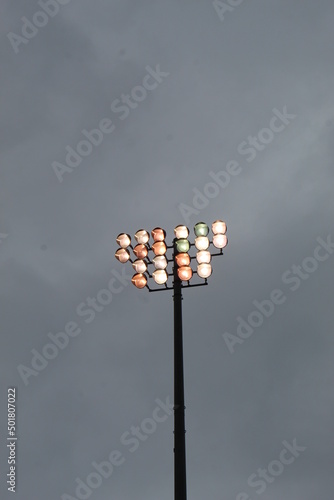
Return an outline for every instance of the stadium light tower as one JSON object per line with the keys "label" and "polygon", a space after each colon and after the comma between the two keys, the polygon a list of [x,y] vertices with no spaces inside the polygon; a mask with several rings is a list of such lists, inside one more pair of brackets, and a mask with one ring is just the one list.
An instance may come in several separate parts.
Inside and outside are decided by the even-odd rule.
{"label": "stadium light tower", "polygon": [[[131,243],[131,237],[125,233],[119,234],[116,240],[119,247],[115,254],[116,259],[123,263],[130,262],[135,272],[132,278],[132,283],[139,289],[147,288],[151,292],[167,290],[173,290],[174,310],[174,496],[175,500],[187,500],[186,481],[185,415],[182,324],[182,289],[207,285],[207,280],[212,274],[211,257],[223,254],[223,250],[228,242],[226,234],[227,228],[226,223],[221,220],[217,220],[211,224],[212,236],[212,242],[209,238],[209,226],[203,222],[198,222],[194,227],[195,238],[192,244],[189,240],[189,229],[183,225],[175,226],[173,245],[166,245],[166,231],[158,227],[151,231],[152,243],[149,232],[143,229],[138,230],[134,236],[136,243],[134,247]],[[149,280],[153,280],[158,287],[149,287]],[[220,252],[210,253],[210,244]],[[192,261],[197,261],[195,270],[191,265]],[[195,274],[199,278],[195,282],[191,281]],[[195,255],[191,255],[191,248],[195,248]],[[169,250],[172,250],[172,256],[168,257]],[[135,258],[131,258],[130,248]],[[170,287],[168,282],[170,277],[172,281]],[[168,269],[171,263],[172,269]]]}

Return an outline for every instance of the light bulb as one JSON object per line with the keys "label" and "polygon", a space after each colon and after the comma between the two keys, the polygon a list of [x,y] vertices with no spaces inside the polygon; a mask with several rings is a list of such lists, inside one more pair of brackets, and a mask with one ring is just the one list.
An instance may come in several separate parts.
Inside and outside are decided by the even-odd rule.
{"label": "light bulb", "polygon": [[197,265],[197,273],[199,277],[203,278],[207,278],[211,275],[212,271],[212,267],[211,264],[204,263]]}
{"label": "light bulb", "polygon": [[131,243],[131,238],[128,234],[124,233],[120,233],[117,237],[116,240],[117,244],[121,247],[123,248],[127,248]]}
{"label": "light bulb", "polygon": [[217,234],[213,236],[213,244],[216,248],[220,249],[225,248],[228,242],[227,236],[223,234]]}

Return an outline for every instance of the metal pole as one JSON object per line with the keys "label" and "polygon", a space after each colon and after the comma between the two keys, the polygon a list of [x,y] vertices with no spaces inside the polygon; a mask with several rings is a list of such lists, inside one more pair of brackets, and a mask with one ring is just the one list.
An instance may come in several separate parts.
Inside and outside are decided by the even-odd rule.
{"label": "metal pole", "polygon": [[174,276],[174,284],[173,282],[174,293],[173,297],[174,303],[174,494],[175,500],[186,500],[187,496],[186,487],[186,461],[185,438],[185,416],[184,393],[183,353],[182,326],[182,293],[181,282],[177,274],[177,268],[175,260],[176,251],[174,239],[174,257],[173,255],[174,268],[173,272]]}

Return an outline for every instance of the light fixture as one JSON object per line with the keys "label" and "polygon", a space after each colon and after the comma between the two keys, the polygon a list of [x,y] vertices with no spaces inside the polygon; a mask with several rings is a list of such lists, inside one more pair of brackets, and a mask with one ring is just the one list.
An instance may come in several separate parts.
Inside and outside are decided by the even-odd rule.
{"label": "light fixture", "polygon": [[182,225],[178,225],[174,230],[175,237],[178,239],[185,239],[187,238],[189,234],[189,230],[186,226]]}
{"label": "light fixture", "polygon": [[120,233],[117,237],[116,240],[117,244],[121,247],[123,248],[127,248],[131,243],[131,238],[128,234],[124,233]]}
{"label": "light fixture", "polygon": [[148,232],[146,230],[140,229],[134,235],[137,242],[137,243],[142,244],[146,244],[149,240],[150,237]]}
{"label": "light fixture", "polygon": [[183,266],[179,268],[178,267],[177,272],[178,276],[181,281],[188,281],[191,279],[192,275],[192,270],[190,266]]}
{"label": "light fixture", "polygon": [[224,234],[215,234],[213,237],[213,244],[216,248],[220,249],[225,248],[228,242],[227,236]]}
{"label": "light fixture", "polygon": [[154,280],[157,284],[163,284],[167,282],[168,276],[166,271],[161,269],[157,269],[159,270],[154,271],[152,275]]}
{"label": "light fixture", "polygon": [[133,251],[137,259],[142,259],[146,257],[148,253],[148,251],[147,247],[143,244],[137,244],[133,249]]}
{"label": "light fixture", "polygon": [[203,278],[207,278],[211,275],[212,271],[212,267],[211,264],[206,263],[202,263],[197,266],[197,273],[199,277]]}
{"label": "light fixture", "polygon": [[212,230],[213,234],[225,234],[227,230],[227,226],[225,222],[220,220],[216,220],[216,221],[212,223]]}
{"label": "light fixture", "polygon": [[157,256],[153,258],[153,262],[156,269],[160,270],[160,269],[162,270],[166,268],[168,264],[166,257],[163,255],[157,255]]}
{"label": "light fixture", "polygon": [[136,273],[140,273],[140,274],[144,273],[147,269],[147,265],[145,261],[140,259],[137,260],[132,263],[132,265],[133,267],[136,272]]}
{"label": "light fixture", "polygon": [[[175,225],[173,244],[168,244],[166,240],[166,231],[161,227],[156,227],[150,231],[143,229],[137,230],[133,237],[126,233],[120,233],[116,239],[118,246],[115,256],[118,261],[122,263],[131,262],[134,272],[132,283],[138,288],[147,287],[149,291],[157,291],[163,289],[175,289],[179,286],[197,286],[208,285],[206,280],[212,273],[212,257],[223,254],[222,250],[228,244],[226,223],[222,220],[216,220],[208,225],[204,222],[197,222],[194,226],[194,237],[189,237],[189,228],[183,224]],[[156,284],[165,286],[151,288],[149,284],[150,280]],[[189,282],[195,273],[198,277],[197,283]],[[168,277],[174,275],[173,283],[167,285]],[[173,267],[173,272],[167,270],[170,262]],[[211,242],[213,247],[220,250],[211,252]],[[192,246],[196,249],[192,254]],[[206,279],[203,283],[199,278]],[[182,285],[181,281],[187,283]]]}
{"label": "light fixture", "polygon": [[175,241],[175,243],[176,249],[178,253],[184,253],[189,251],[190,245],[189,241],[186,239],[179,239]]}
{"label": "light fixture", "polygon": [[199,236],[195,238],[195,247],[199,250],[204,250],[208,249],[210,243],[208,237],[204,236]]}
{"label": "light fixture", "polygon": [[190,257],[188,253],[180,253],[175,256],[175,261],[178,267],[189,266],[190,264]]}
{"label": "light fixture", "polygon": [[130,253],[125,248],[121,248],[117,250],[115,254],[116,259],[120,261],[122,263],[126,263],[130,258]]}
{"label": "light fixture", "polygon": [[209,232],[209,228],[207,224],[203,222],[198,222],[194,227],[194,232],[196,236],[207,236]]}
{"label": "light fixture", "polygon": [[147,280],[144,274],[141,273],[133,275],[132,280],[131,280],[134,285],[135,286],[139,289],[141,289],[145,287],[147,283]]}
{"label": "light fixture", "polygon": [[159,255],[160,256],[165,254],[167,250],[166,244],[162,241],[157,241],[152,245],[152,249],[155,255]]}
{"label": "light fixture", "polygon": [[164,241],[164,240],[166,236],[166,232],[161,228],[156,228],[151,231],[151,234],[154,241],[155,242],[160,241]]}
{"label": "light fixture", "polygon": [[211,260],[211,255],[210,251],[206,250],[202,250],[196,253],[196,259],[198,263],[199,264],[209,264]]}

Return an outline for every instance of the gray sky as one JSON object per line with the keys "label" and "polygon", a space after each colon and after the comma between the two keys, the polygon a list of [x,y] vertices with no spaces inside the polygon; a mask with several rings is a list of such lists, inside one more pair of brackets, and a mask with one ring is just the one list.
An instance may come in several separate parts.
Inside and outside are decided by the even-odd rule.
{"label": "gray sky", "polygon": [[[188,499],[225,500],[333,500],[333,288],[334,250],[325,242],[334,240],[333,215],[333,127],[334,121],[333,2],[253,0],[234,7],[220,7],[220,17],[210,1],[191,2],[75,0],[47,7],[52,14],[35,14],[42,9],[36,1],[4,0],[1,18],[1,194],[0,231],[2,345],[1,350],[1,428],[6,436],[7,387],[17,387],[17,500],[79,500],[75,491],[77,477],[84,481],[95,470],[92,464],[106,461],[113,450],[121,452],[122,462],[85,497],[93,500],[118,499],[166,500],[173,497],[173,417],[160,408],[161,420],[133,452],[120,438],[134,426],[149,426],[159,401],[173,400],[173,308],[171,292],[151,294],[115,279],[111,303],[86,316],[77,314],[89,297],[95,299],[117,273],[132,274],[130,263],[124,267],[114,259],[117,233],[163,226],[171,243],[174,226],[186,223],[191,230],[197,221],[227,220],[229,244],[222,258],[215,258],[208,287],[184,291],[183,305]],[[23,379],[17,366],[32,368],[33,348],[41,354],[51,335],[61,332],[72,321],[81,330],[45,367]],[[256,301],[267,300],[281,289],[281,303],[244,339],[237,335],[238,317],[247,321]],[[99,145],[94,145],[75,168],[66,163],[67,146],[75,150],[86,132],[97,128],[102,121],[110,126]],[[208,187],[211,172],[224,172],[232,160],[240,169],[224,186]],[[292,446],[294,439],[302,449],[290,464],[278,465],[285,441]],[[133,93],[140,97],[123,113],[115,111],[123,96]],[[215,194],[198,209],[193,204],[194,191],[210,192]],[[259,486],[250,486],[248,479],[260,469],[279,471],[256,481]],[[6,439],[2,439],[1,469],[8,472]],[[159,68],[165,75],[155,80],[147,74]],[[0,498],[11,498],[2,478]],[[22,17],[46,26],[29,28]],[[195,212],[186,219],[183,204]],[[229,350],[226,333],[236,341]],[[137,89],[145,80],[152,89]],[[291,117],[274,120],[279,112]]]}

